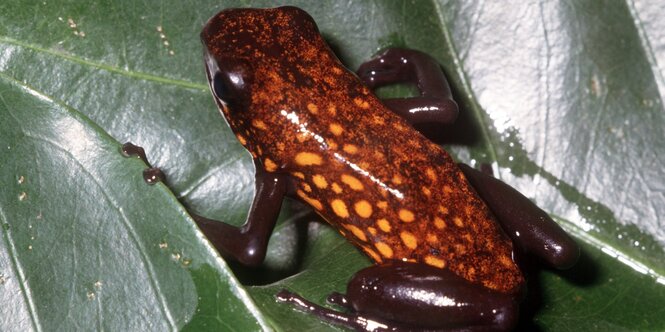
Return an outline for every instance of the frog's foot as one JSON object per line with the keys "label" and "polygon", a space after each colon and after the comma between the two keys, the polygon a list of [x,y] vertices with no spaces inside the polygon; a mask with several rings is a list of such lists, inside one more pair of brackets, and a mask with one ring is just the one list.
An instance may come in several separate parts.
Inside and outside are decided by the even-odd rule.
{"label": "frog's foot", "polygon": [[517,322],[518,305],[511,295],[500,293],[469,282],[447,270],[433,267],[427,265],[395,261],[387,264],[368,267],[356,273],[347,286],[347,295],[335,293],[328,297],[329,302],[348,309],[351,313],[343,313],[316,305],[295,294],[283,290],[277,296],[279,301],[293,304],[299,309],[316,315],[330,322],[363,331],[453,331],[457,330],[472,331],[499,331],[510,330]]}
{"label": "frog's foot", "polygon": [[575,242],[546,212],[539,208],[526,197],[510,186],[492,176],[464,164],[458,165],[470,183],[481,197],[487,204],[498,220],[502,228],[514,242],[520,251],[537,257],[545,261],[548,265],[560,269],[570,268],[577,260],[580,253],[579,247]]}
{"label": "frog's foot", "polygon": [[439,65],[433,58],[426,54],[418,51],[398,48],[390,48],[383,53],[361,65],[356,73],[369,88],[374,89],[385,85],[399,83],[409,83],[415,85],[420,92],[420,96],[409,98],[384,99],[383,103],[391,110],[405,119],[411,124],[430,123],[452,124],[456,119],[458,114],[458,107],[452,97],[449,85]]}
{"label": "frog's foot", "polygon": [[147,158],[145,152],[143,148],[134,144],[130,142],[128,142],[122,145],[121,152],[126,157],[137,157],[150,167],[143,171],[143,177],[146,182],[151,185],[156,183],[165,181],[165,177],[164,173],[160,169],[156,167],[152,167]]}
{"label": "frog's foot", "polygon": [[299,295],[284,289],[275,295],[278,302],[287,303],[292,305],[298,310],[315,315],[321,319],[336,325],[342,326],[359,331],[377,332],[384,331],[399,331],[400,329],[371,319],[355,313],[345,313],[326,308],[309,301]]}
{"label": "frog's foot", "polygon": [[[277,220],[283,199],[287,193],[290,182],[288,176],[280,173],[270,173],[266,171],[260,161],[254,160],[256,169],[255,182],[255,196],[245,224],[239,228],[217,220],[209,219],[190,212],[189,213],[206,237],[223,257],[235,260],[245,265],[256,266],[262,262],[266,254],[268,241]],[[131,143],[125,143],[122,147],[121,153],[128,157],[136,156],[145,162],[150,167],[143,172],[144,179],[148,184],[164,181],[165,177],[159,168],[151,167],[147,159],[144,149]]]}

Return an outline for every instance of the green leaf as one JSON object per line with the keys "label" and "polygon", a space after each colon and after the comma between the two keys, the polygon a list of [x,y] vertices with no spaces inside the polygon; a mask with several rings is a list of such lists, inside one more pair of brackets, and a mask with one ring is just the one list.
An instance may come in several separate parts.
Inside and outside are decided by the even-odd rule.
{"label": "green leaf", "polygon": [[[64,106],[24,84],[0,74],[0,104],[3,148],[0,157],[3,188],[0,213],[3,226],[3,236],[0,248],[0,270],[2,274],[3,300],[11,305],[5,307],[0,325],[5,331],[31,327],[36,330],[54,327],[67,330],[83,327],[114,330],[173,329],[192,324],[230,329],[232,320],[241,314],[248,318],[233,322],[235,329],[259,328],[262,317],[244,291],[230,274],[225,264],[217,258],[214,251],[198,233],[191,220],[165,185],[146,186],[141,175],[144,164],[137,159],[121,157],[119,144],[81,114]],[[223,306],[225,310],[212,310]]]}
{"label": "green leaf", "polygon": [[[102,2],[93,4],[58,1],[31,2],[12,0],[0,2],[0,187],[0,221],[3,225],[0,254],[0,330],[58,329],[157,330],[186,328],[193,330],[339,330],[274,301],[274,294],[285,286],[320,304],[331,291],[342,291],[352,273],[370,262],[300,203],[287,202],[270,244],[270,255],[262,268],[252,270],[234,266],[233,273],[251,286],[242,286],[196,228],[176,199],[200,214],[241,225],[252,198],[253,167],[249,156],[239,145],[214,106],[206,86],[198,34],[206,19],[223,8],[237,6],[269,6],[273,2]],[[423,50],[437,58],[446,72],[462,110],[460,121],[442,134],[454,156],[472,164],[491,163],[497,175],[536,201],[584,244],[581,262],[570,271],[534,271],[529,278],[529,294],[523,306],[521,328],[551,330],[665,330],[665,234],[661,216],[665,214],[665,145],[663,108],[665,45],[659,7],[641,2],[468,3],[464,1],[303,2],[295,2],[313,16],[327,40],[351,69],[384,47],[401,46]],[[145,147],[150,161],[166,172],[170,187],[145,185],[140,174],[145,165],[119,154],[119,144],[128,140]]]}

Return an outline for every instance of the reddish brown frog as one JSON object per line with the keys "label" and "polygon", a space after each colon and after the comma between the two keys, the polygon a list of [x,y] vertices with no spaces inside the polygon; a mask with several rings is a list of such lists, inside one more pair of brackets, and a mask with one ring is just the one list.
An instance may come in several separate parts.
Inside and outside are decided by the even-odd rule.
{"label": "reddish brown frog", "polygon": [[[411,126],[415,123],[434,122],[449,124],[455,121],[458,111],[441,68],[432,58],[418,51],[393,48],[361,66],[357,75],[347,70],[326,44],[311,16],[294,6],[269,9],[226,9],[209,20],[201,35],[205,48],[206,73],[217,105],[241,144],[253,155],[256,168],[256,194],[245,225],[239,228],[201,217],[194,217],[202,230],[223,256],[253,266],[264,261],[268,239],[277,219],[283,197],[292,196],[306,203],[376,264],[355,274],[345,295],[333,294],[329,301],[350,309],[346,314],[313,304],[286,290],[277,295],[280,301],[290,302],[329,321],[361,330],[415,330],[422,329],[507,330],[517,322],[517,297],[524,285],[524,276],[513,259],[513,241],[519,250],[535,255],[556,268],[570,267],[580,252],[573,240],[541,210],[511,187],[465,165],[457,165],[445,151]],[[397,82],[414,83],[422,94],[413,98],[379,100],[370,89]]]}

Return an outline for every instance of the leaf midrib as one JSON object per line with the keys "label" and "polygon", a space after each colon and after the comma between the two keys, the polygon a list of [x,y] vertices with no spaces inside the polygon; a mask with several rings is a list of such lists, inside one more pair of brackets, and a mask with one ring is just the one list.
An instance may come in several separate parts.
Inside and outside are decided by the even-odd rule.
{"label": "leaf midrib", "polygon": [[206,85],[183,80],[169,78],[143,72],[123,69],[110,65],[89,60],[81,57],[68,54],[41,47],[32,43],[27,43],[5,36],[0,36],[0,41],[12,45],[22,47],[69,61],[75,63],[93,68],[99,69],[118,74],[128,77],[168,85],[205,92],[208,88]]}
{"label": "leaf midrib", "polygon": [[433,0],[432,3],[435,9],[439,25],[443,36],[443,40],[449,53],[453,59],[454,66],[453,66],[462,84],[462,89],[467,97],[471,102],[471,108],[474,114],[475,119],[480,122],[480,132],[485,146],[487,146],[490,159],[494,161],[498,160],[496,150],[491,141],[488,129],[489,128],[481,111],[482,107],[478,103],[474,92],[469,82],[469,78],[463,68],[462,63],[452,38],[451,32],[447,27],[446,20],[443,15],[443,11],[438,1]]}

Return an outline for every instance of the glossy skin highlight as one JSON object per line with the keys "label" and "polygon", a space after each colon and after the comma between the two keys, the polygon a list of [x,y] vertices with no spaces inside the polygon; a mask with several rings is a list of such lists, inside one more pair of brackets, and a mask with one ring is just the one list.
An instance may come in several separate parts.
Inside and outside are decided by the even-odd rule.
{"label": "glossy skin highlight", "polygon": [[[356,314],[353,319],[386,321],[386,330],[445,328],[509,329],[516,321],[516,307],[513,298],[522,288],[525,279],[513,259],[513,243],[501,228],[485,199],[506,188],[494,186],[481,197],[466,178],[475,171],[461,169],[445,151],[411,127],[412,123],[432,122],[449,123],[455,120],[457,107],[450,97],[450,90],[436,62],[424,54],[408,50],[392,50],[361,67],[361,78],[346,69],[329,49],[310,16],[299,8],[282,7],[273,9],[231,9],[220,12],[207,23],[201,35],[205,48],[206,71],[217,105],[238,139],[253,156],[257,170],[256,196],[246,225],[239,229],[195,215],[197,222],[222,255],[250,265],[258,265],[265,255],[265,247],[284,195],[296,197],[309,205],[348,240],[366,254],[378,266],[363,270],[351,280],[347,297],[340,295],[330,300],[339,304],[346,303]],[[380,101],[365,84],[373,87],[407,80],[417,85],[422,93],[420,97]],[[464,315],[446,312],[441,318],[440,300],[414,306],[414,299],[424,292],[437,299],[454,298],[456,304],[467,303]],[[567,237],[559,235],[561,229],[536,226],[534,234],[545,234],[545,241],[568,248]],[[358,290],[371,284],[384,290],[401,289],[398,302],[387,304],[382,292],[368,295]],[[323,318],[342,324],[350,318],[321,307],[313,306]],[[282,293],[279,299],[304,307],[305,300],[294,294]],[[526,238],[527,248],[538,248],[541,238]],[[479,324],[476,315],[494,311],[491,317]],[[519,206],[530,203],[524,196],[515,198]],[[416,314],[437,317],[425,323]],[[563,259],[569,265],[574,253]],[[384,309],[370,310],[382,304],[388,305]],[[358,329],[367,329],[361,325],[346,325]],[[550,229],[555,235],[553,240],[547,234]]]}

